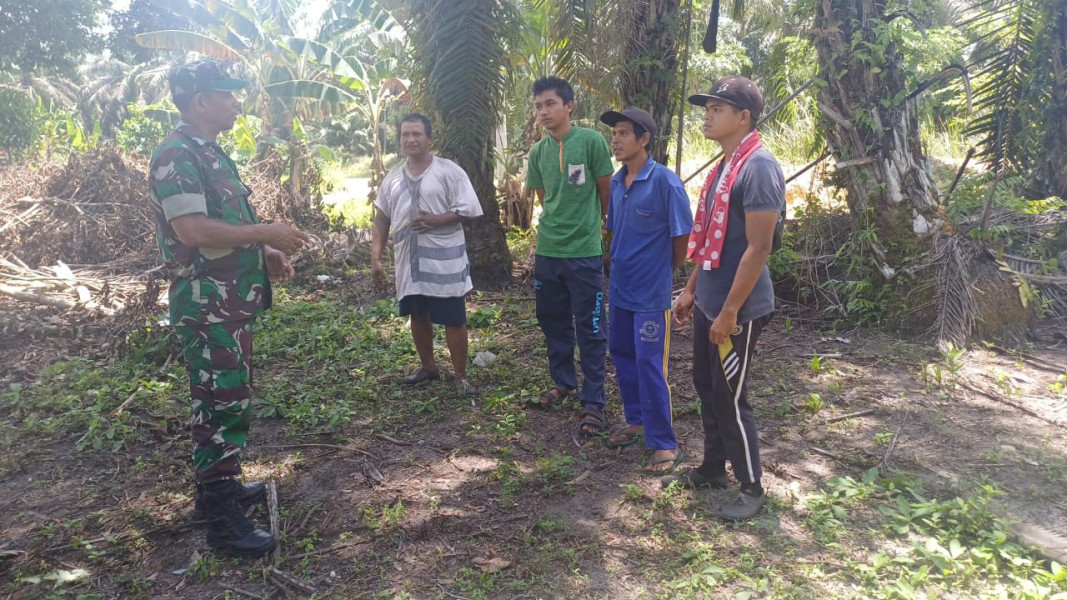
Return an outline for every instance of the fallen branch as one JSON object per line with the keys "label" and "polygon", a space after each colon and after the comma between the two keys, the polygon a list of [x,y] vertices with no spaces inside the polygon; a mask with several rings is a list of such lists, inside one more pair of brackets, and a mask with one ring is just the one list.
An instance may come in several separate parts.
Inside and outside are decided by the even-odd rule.
{"label": "fallen branch", "polygon": [[82,540],[46,548],[37,552],[45,553],[63,550],[75,550],[74,544],[77,543],[83,546],[104,542],[109,542],[114,543],[124,541],[133,538],[147,537],[156,533],[166,532],[176,533],[192,527],[192,522],[185,524],[179,524],[176,526],[165,526],[152,529],[142,532],[128,532],[120,534],[116,536],[104,536],[88,540]]}
{"label": "fallen branch", "polygon": [[815,446],[810,446],[811,450],[816,453],[830,458],[838,461],[838,456],[831,452]]}
{"label": "fallen branch", "polygon": [[281,546],[280,541],[279,512],[276,483],[274,479],[267,481],[267,500],[269,516],[269,524],[272,535],[274,535],[276,542],[271,558],[271,563],[276,564],[279,559]]}
{"label": "fallen branch", "polygon": [[280,570],[276,567],[272,567],[268,574],[273,579],[277,579],[282,585],[294,588],[308,595],[316,594],[317,590],[304,580],[296,576]]}
{"label": "fallen branch", "polygon": [[123,403],[110,413],[110,416],[115,417],[122,413],[127,407],[134,399],[139,392],[144,389],[144,384],[142,383],[127,397]]}
{"label": "fallen branch", "polygon": [[266,600],[267,597],[265,596],[248,591],[241,588],[224,583],[220,583],[220,587],[241,595],[251,598],[262,600]]}
{"label": "fallen branch", "polygon": [[76,308],[98,311],[108,315],[112,315],[138,300],[144,291],[146,274],[135,277],[129,275],[117,276],[110,272],[113,268],[125,273],[139,272],[144,265],[136,265],[129,261],[124,265],[93,266],[75,271],[68,265],[60,262],[54,266],[32,269],[16,256],[10,254],[7,258],[0,255],[0,293],[24,301],[70,310]]}
{"label": "fallen branch", "polygon": [[871,408],[828,418],[821,423],[825,425],[848,419],[867,415],[875,413],[877,409]]}
{"label": "fallen branch", "polygon": [[78,305],[68,300],[53,296],[43,295],[29,292],[24,289],[13,288],[6,285],[0,284],[0,294],[8,296],[20,300],[69,310],[74,308]]}
{"label": "fallen branch", "polygon": [[891,441],[879,463],[887,467],[889,459],[896,446],[898,437],[903,428],[908,416],[908,412],[904,412],[898,427],[894,432]]}
{"label": "fallen branch", "polygon": [[35,205],[20,214],[15,215],[13,220],[0,227],[0,233],[12,227],[16,224],[21,222],[23,224],[28,226],[32,225],[25,220],[25,219],[31,216],[41,209],[41,205]]}
{"label": "fallen branch", "polygon": [[399,440],[390,436],[380,433],[376,433],[373,437],[398,445],[403,446],[411,446],[412,443]]}
{"label": "fallen branch", "polygon": [[289,560],[298,560],[312,556],[318,556],[331,554],[359,546],[364,545],[373,544],[374,540],[368,540],[366,541],[352,542],[319,550],[312,551],[286,557]]}

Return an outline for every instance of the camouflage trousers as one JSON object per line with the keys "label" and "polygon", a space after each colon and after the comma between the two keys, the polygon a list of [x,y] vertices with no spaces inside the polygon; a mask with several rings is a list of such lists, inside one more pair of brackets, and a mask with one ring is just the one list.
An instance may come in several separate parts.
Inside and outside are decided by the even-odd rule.
{"label": "camouflage trousers", "polygon": [[191,436],[194,445],[193,464],[197,482],[206,482],[235,477],[241,473],[242,450],[245,445],[252,418],[251,396],[252,392],[252,320],[193,325],[175,325],[187,366],[192,400]]}

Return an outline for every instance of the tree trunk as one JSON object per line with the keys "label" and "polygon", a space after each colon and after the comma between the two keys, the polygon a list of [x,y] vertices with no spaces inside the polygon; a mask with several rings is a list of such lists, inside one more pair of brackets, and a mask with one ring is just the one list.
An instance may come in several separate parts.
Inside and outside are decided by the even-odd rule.
{"label": "tree trunk", "polygon": [[849,207],[854,219],[865,219],[872,212],[882,241],[912,248],[916,240],[939,227],[941,220],[938,216],[940,198],[929,171],[929,161],[922,151],[918,120],[912,106],[903,100],[907,93],[900,52],[886,34],[885,3],[880,0],[819,0],[814,40],[820,59],[820,78],[827,82],[818,95],[822,125],[832,152],[837,160],[837,183],[847,189]]}
{"label": "tree trunk", "polygon": [[465,166],[483,210],[483,216],[464,223],[464,230],[473,283],[478,288],[491,288],[498,287],[511,280],[511,258],[500,219],[501,213],[497,199],[494,178],[492,129],[485,141],[485,159],[476,165]]}
{"label": "tree trunk", "polygon": [[[909,315],[911,324],[936,322],[941,341],[966,342],[975,334],[979,314],[986,326],[995,321],[992,329],[977,333],[993,337],[1011,337],[1027,324],[1028,310],[1022,308],[1011,278],[998,271],[984,279],[978,275],[988,272],[988,259],[983,253],[967,251],[967,243],[933,244],[942,229],[940,195],[930,175],[929,160],[922,151],[918,120],[912,106],[904,99],[907,95],[900,51],[889,36],[885,0],[818,0],[813,40],[820,57],[820,78],[826,83],[818,93],[822,129],[836,161],[835,184],[847,190],[847,203],[858,230],[873,224],[876,236],[864,236],[864,250],[870,251],[886,281],[892,279],[903,262],[927,255],[927,264],[937,268],[917,270],[900,300],[891,304]],[[933,290],[937,315],[923,314],[922,302],[916,301],[920,289]],[[979,278],[984,295],[997,299],[994,306],[982,305],[973,298]]]}
{"label": "tree trunk", "polygon": [[674,87],[679,64],[678,56],[684,30],[681,17],[680,0],[633,0],[626,9],[631,27],[630,36],[625,48],[621,94],[624,103],[648,110],[652,115],[658,127],[657,136],[652,145],[652,157],[661,164],[667,164],[667,145],[670,138],[671,124],[677,103],[671,101],[670,93]]}

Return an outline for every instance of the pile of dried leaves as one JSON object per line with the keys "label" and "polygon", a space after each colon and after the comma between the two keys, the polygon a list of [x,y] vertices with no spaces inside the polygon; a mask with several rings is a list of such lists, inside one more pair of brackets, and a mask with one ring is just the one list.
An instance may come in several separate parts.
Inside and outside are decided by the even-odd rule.
{"label": "pile of dried leaves", "polygon": [[[98,356],[117,346],[131,328],[141,326],[165,311],[159,302],[167,286],[154,236],[148,181],[148,160],[128,155],[106,145],[86,153],[72,153],[64,164],[22,165],[0,170],[0,339],[0,350],[12,359],[0,375],[22,379],[58,356]],[[352,231],[328,233],[329,224],[313,199],[321,178],[312,165],[300,176],[296,195],[282,182],[287,164],[274,152],[243,170],[242,179],[253,191],[252,202],[262,219],[289,222],[312,234],[312,243],[292,259],[296,268],[306,273],[322,273],[326,265],[369,261],[368,241]]]}
{"label": "pile of dried leaves", "polygon": [[12,256],[33,267],[53,265],[61,261],[69,265],[93,265],[150,256],[154,245],[150,220],[146,161],[122,156],[115,148],[102,147],[87,153],[72,153],[64,167],[47,167],[38,171],[22,168],[6,171],[0,196],[0,217],[4,222],[0,227],[5,230],[0,238],[0,252]]}

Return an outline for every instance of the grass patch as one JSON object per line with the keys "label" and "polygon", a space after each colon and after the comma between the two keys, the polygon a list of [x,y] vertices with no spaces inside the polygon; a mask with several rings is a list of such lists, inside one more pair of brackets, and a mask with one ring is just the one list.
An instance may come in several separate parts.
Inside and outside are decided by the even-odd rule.
{"label": "grass patch", "polygon": [[[1041,560],[1014,542],[992,508],[1001,492],[982,481],[963,494],[927,490],[909,473],[855,470],[878,459],[838,461],[813,492],[798,476],[803,457],[779,458],[770,500],[767,513],[752,523],[726,525],[713,518],[726,493],[667,488],[635,471],[640,447],[613,453],[595,444],[577,451],[566,434],[577,414],[571,404],[558,411],[527,411],[521,405],[547,382],[543,346],[528,296],[476,296],[471,303],[471,356],[488,349],[497,356],[487,367],[472,367],[471,376],[482,390],[474,408],[442,383],[409,389],[395,384],[406,366],[418,363],[409,332],[392,299],[354,307],[327,292],[300,297],[296,288],[276,290],[276,306],[256,324],[256,411],[279,421],[298,445],[342,445],[369,451],[372,457],[342,450],[317,460],[312,454],[331,448],[262,451],[249,466],[271,471],[280,487],[285,569],[319,584],[325,597],[603,597],[622,590],[646,598],[994,598],[1059,599],[1067,598],[1067,573],[1062,566]],[[61,482],[91,487],[91,495],[74,497],[64,514],[33,508],[56,518],[30,521],[16,547],[33,550],[69,544],[60,564],[50,555],[12,565],[4,591],[20,597],[46,597],[61,577],[71,579],[53,590],[55,596],[105,589],[112,596],[144,598],[168,594],[177,582],[148,580],[149,575],[186,566],[187,598],[222,594],[212,587],[222,580],[265,594],[248,566],[203,555],[186,562],[201,533],[182,531],[139,536],[161,522],[179,523],[191,500],[183,432],[188,409],[186,374],[179,358],[160,368],[174,348],[168,332],[145,330],[132,337],[124,358],[105,365],[78,359],[59,362],[41,372],[38,380],[0,396],[1,440],[8,456],[25,455],[21,448],[61,442],[87,453],[132,453],[115,480],[132,493],[120,497],[105,476],[86,480],[82,461],[58,461],[19,489],[29,497]],[[827,410],[844,411],[843,397],[862,377],[846,355],[830,363],[799,353],[784,362],[768,361],[754,381],[761,421],[781,449]],[[1049,490],[1046,502],[1053,506],[1067,470],[1053,438],[1043,446],[987,460],[1039,463],[1031,480]],[[825,435],[849,434],[876,452],[885,452],[899,426],[894,418],[862,429],[856,421],[834,425]],[[897,368],[922,389],[917,363],[922,355],[939,364],[946,379],[977,355],[918,353],[907,345],[913,362]],[[144,415],[169,424],[173,444],[140,445],[150,443]],[[692,408],[674,414],[690,432],[699,431],[699,420]],[[385,476],[385,485],[369,483],[362,470],[368,461]],[[442,331],[437,332],[435,351],[443,367],[449,364]],[[486,557],[510,563],[499,571],[486,570]],[[131,408],[112,418],[111,412],[133,393]],[[191,550],[175,563],[172,548]],[[376,441],[376,431],[397,439]]]}
{"label": "grass patch", "polygon": [[105,367],[81,358],[56,362],[43,369],[34,385],[12,385],[10,391],[0,395],[0,412],[4,417],[0,432],[0,473],[13,469],[25,453],[13,452],[16,448],[37,446],[41,440],[70,439],[77,452],[89,450],[116,452],[127,450],[145,439],[145,423],[143,415],[179,420],[185,417],[187,403],[179,400],[187,395],[188,383],[184,368],[176,361],[161,367],[158,357],[161,347],[165,356],[171,342],[169,330],[146,330],[132,340],[125,357],[112,366]]}

